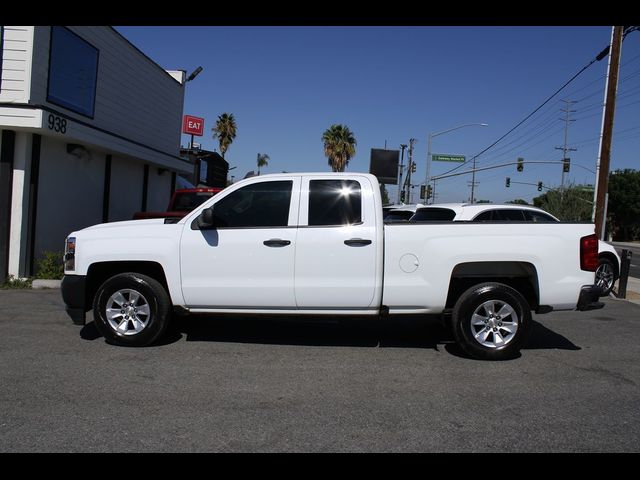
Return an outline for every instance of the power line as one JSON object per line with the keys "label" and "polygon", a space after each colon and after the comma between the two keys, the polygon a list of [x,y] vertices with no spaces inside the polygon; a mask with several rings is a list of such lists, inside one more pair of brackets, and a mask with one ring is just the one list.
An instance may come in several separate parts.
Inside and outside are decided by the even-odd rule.
{"label": "power line", "polygon": [[494,146],[507,136],[525,122],[545,105],[588,68],[594,63],[600,60],[602,53],[592,60],[580,70],[576,74],[557,90],[540,105],[522,120],[513,127],[492,144],[487,147],[475,156],[476,158],[483,154]]}
{"label": "power line", "polygon": [[[479,153],[475,155],[472,159],[476,159],[493,147],[524,123],[542,108],[587,69],[593,64],[603,59],[607,54],[610,46],[608,46],[592,60],[583,67],[574,75],[550,96],[522,120],[491,144]],[[467,161],[446,173],[452,172],[470,162]]]}

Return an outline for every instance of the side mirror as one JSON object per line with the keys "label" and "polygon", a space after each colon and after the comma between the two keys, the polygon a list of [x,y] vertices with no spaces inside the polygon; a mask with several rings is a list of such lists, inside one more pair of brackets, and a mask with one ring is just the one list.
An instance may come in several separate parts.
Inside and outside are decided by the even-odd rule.
{"label": "side mirror", "polygon": [[213,207],[210,207],[203,210],[197,218],[197,222],[198,228],[202,230],[207,229],[211,229],[215,228],[214,216],[213,211]]}

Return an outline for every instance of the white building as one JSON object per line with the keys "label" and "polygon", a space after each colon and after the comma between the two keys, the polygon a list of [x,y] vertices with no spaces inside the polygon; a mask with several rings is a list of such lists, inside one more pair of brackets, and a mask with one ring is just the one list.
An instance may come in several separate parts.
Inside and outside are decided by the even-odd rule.
{"label": "white building", "polygon": [[71,231],[101,222],[131,219],[134,212],[143,210],[165,210],[174,187],[177,174],[192,172],[193,166],[179,157],[185,78],[184,71],[165,71],[110,27],[0,26],[0,131],[0,282],[9,274],[22,277],[34,274],[34,264],[43,251],[62,251],[66,235]]}

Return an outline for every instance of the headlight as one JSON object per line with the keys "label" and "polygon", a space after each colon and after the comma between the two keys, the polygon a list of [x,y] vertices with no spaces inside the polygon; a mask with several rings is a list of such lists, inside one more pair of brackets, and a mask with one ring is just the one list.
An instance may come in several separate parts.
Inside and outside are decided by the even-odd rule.
{"label": "headlight", "polygon": [[65,247],[64,263],[64,267],[65,271],[71,271],[75,270],[75,261],[76,237],[67,237]]}

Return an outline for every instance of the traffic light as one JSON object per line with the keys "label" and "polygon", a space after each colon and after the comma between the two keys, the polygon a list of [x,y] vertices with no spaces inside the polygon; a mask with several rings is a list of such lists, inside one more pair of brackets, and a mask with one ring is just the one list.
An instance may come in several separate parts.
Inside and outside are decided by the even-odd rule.
{"label": "traffic light", "polygon": [[420,199],[425,199],[426,192],[426,188],[425,185],[421,185],[420,188]]}
{"label": "traffic light", "polygon": [[428,199],[430,199],[432,196],[432,186],[430,185],[428,185],[426,190],[427,198]]}
{"label": "traffic light", "polygon": [[403,190],[400,197],[401,203],[404,203],[405,201],[405,191]]}
{"label": "traffic light", "polygon": [[570,170],[570,158],[563,158],[563,171],[564,173],[568,173]]}
{"label": "traffic light", "polygon": [[537,185],[537,187],[538,191],[542,191],[543,187],[543,182],[539,181]]}
{"label": "traffic light", "polygon": [[522,172],[523,171],[523,167],[524,159],[521,157],[520,156],[517,160],[517,170],[518,172]]}
{"label": "traffic light", "polygon": [[414,162],[412,162],[411,168],[411,172],[414,173],[416,172],[416,163]]}
{"label": "traffic light", "polygon": [[505,185],[508,189],[510,186],[510,177],[506,177]]}

